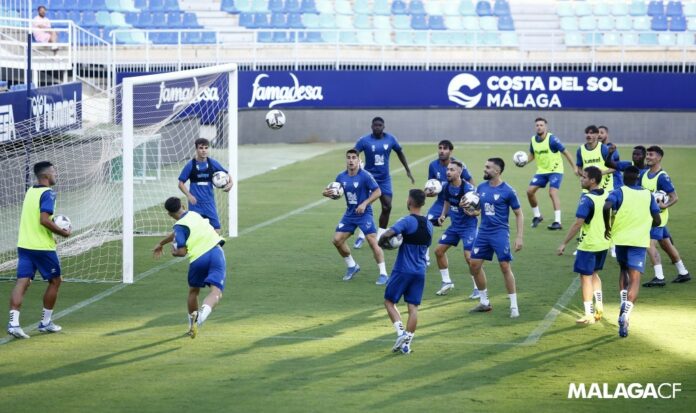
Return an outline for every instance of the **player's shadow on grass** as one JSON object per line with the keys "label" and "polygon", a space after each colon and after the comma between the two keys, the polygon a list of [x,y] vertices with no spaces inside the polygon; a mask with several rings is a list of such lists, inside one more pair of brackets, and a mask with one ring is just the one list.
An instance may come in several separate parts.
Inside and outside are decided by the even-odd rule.
{"label": "player's shadow on grass", "polygon": [[155,318],[150,319],[146,322],[134,327],[112,331],[104,335],[107,336],[116,336],[135,332],[143,330],[149,330],[153,328],[180,325],[182,330],[185,331],[188,327],[185,317],[183,317],[181,312],[167,314],[161,315]]}
{"label": "player's shadow on grass", "polygon": [[61,365],[51,369],[27,375],[24,375],[19,371],[12,373],[8,373],[12,378],[12,384],[17,385],[30,384],[44,382],[50,382],[67,377],[88,373],[92,374],[97,371],[128,364],[136,363],[163,356],[178,350],[181,346],[170,348],[166,348],[146,354],[141,353],[150,349],[154,349],[167,343],[180,340],[179,336],[149,343],[115,352],[107,352],[106,354],[78,361],[65,365]]}

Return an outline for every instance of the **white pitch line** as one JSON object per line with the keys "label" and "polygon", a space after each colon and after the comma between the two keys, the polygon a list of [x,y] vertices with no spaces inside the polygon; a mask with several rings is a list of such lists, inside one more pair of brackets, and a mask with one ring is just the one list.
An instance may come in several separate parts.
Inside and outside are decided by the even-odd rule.
{"label": "white pitch line", "polygon": [[[128,284],[120,283],[88,299],[82,301],[66,309],[56,313],[53,317],[53,320],[57,320],[112,295],[128,286]],[[239,235],[245,235],[267,226],[286,219],[292,216],[296,215],[320,205],[328,201],[328,198],[323,198],[287,213],[266,221],[247,228],[241,231]],[[184,260],[184,258],[180,257],[163,263],[144,272],[134,277],[134,283]],[[417,165],[432,157],[431,154],[412,163],[411,165]],[[0,338],[0,345],[5,344],[13,339],[12,337]],[[33,332],[38,329],[38,325],[25,329],[25,332]],[[403,167],[393,172],[398,172],[405,171]]]}
{"label": "white pitch line", "polygon": [[569,286],[540,323],[520,345],[527,346],[535,345],[541,337],[553,324],[558,316],[567,305],[571,299],[575,295],[580,285],[579,277],[575,277]]}

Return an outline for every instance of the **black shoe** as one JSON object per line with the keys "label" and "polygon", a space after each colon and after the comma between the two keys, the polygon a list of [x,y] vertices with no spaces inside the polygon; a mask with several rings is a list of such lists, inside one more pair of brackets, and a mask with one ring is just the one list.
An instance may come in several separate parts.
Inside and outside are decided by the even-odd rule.
{"label": "black shoe", "polygon": [[548,226],[546,227],[550,230],[560,230],[562,229],[562,225],[558,222],[554,222]]}
{"label": "black shoe", "polygon": [[655,277],[649,281],[642,284],[643,287],[664,287],[666,284],[665,280]]}
{"label": "black shoe", "polygon": [[536,228],[537,227],[539,223],[543,221],[543,217],[541,216],[537,217],[534,217],[532,221],[531,227],[534,228]]}
{"label": "black shoe", "polygon": [[683,275],[679,275],[671,282],[676,283],[682,283],[687,282],[691,280],[691,277],[689,273]]}

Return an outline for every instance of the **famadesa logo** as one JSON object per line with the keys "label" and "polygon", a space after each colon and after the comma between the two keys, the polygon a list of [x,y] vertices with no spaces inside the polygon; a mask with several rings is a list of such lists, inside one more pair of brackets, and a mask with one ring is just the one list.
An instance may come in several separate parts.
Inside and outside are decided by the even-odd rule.
{"label": "famadesa logo", "polygon": [[448,86],[448,96],[449,100],[466,108],[473,108],[478,104],[482,97],[482,93],[471,95],[465,93],[460,90],[464,87],[468,88],[472,92],[481,85],[481,84],[477,77],[468,73],[461,73],[451,79]]}
{"label": "famadesa logo", "polygon": [[193,87],[182,87],[178,86],[172,87],[167,87],[166,82],[160,82],[160,90],[158,104],[154,107],[159,110],[163,104],[174,102],[172,111],[175,112],[179,107],[202,102],[216,102],[220,100],[220,95],[217,87],[213,86],[209,86],[204,88],[200,88],[198,79],[193,76]]}
{"label": "famadesa logo", "polygon": [[277,86],[273,85],[265,86],[261,85],[261,81],[270,77],[270,75],[263,73],[258,75],[254,80],[251,100],[246,105],[251,108],[257,102],[269,102],[268,107],[271,108],[277,105],[313,100],[323,101],[323,90],[322,86],[306,85],[301,85],[297,77],[294,73],[290,72],[289,75],[293,82],[292,86]]}
{"label": "famadesa logo", "polygon": [[621,398],[626,399],[676,399],[676,393],[681,391],[681,383],[662,383],[658,384],[652,383],[632,383],[628,384],[622,383],[618,383],[614,386],[607,383],[592,383],[588,385],[584,383],[569,383],[568,399],[617,399]]}

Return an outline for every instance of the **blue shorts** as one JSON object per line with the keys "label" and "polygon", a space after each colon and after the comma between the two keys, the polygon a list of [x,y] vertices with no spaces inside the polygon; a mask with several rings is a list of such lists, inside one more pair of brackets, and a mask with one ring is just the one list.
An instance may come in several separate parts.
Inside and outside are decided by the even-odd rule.
{"label": "blue shorts", "polygon": [[17,248],[18,259],[17,270],[17,278],[27,278],[34,279],[37,269],[44,280],[49,280],[61,276],[61,271],[60,262],[56,251],[33,250],[21,248]]}
{"label": "blue shorts", "polygon": [[365,235],[376,233],[376,229],[374,223],[373,214],[365,212],[364,214],[357,216],[348,216],[344,215],[336,227],[335,232],[341,232],[354,233],[356,228],[360,228]]}
{"label": "blue shorts", "polygon": [[199,257],[194,261],[190,263],[188,274],[188,283],[190,287],[199,288],[212,285],[217,287],[223,291],[226,277],[226,262],[223,250],[220,246],[216,246]]}
{"label": "blue shorts", "polygon": [[425,277],[425,273],[416,274],[412,273],[406,273],[392,270],[384,294],[384,299],[397,304],[403,295],[405,303],[406,302],[413,305],[420,305],[424,289]]}
{"label": "blue shorts", "polygon": [[388,179],[381,181],[376,181],[381,191],[381,195],[383,196],[385,195],[390,197],[394,196],[393,195],[391,179],[390,176]]}
{"label": "blue shorts", "polygon": [[587,251],[577,250],[577,253],[575,257],[574,270],[577,273],[581,275],[591,275],[596,271],[603,269],[603,268],[607,254],[607,250],[599,251]]}
{"label": "blue shorts", "polygon": [[439,244],[446,245],[457,246],[461,239],[463,246],[463,250],[467,251],[471,251],[476,237],[476,228],[466,229],[463,230],[453,229],[451,225],[443,234],[439,240]]}
{"label": "blue shorts", "polygon": [[672,238],[666,226],[662,227],[652,227],[650,233],[650,239],[659,241],[664,239],[668,239]]}
{"label": "blue shorts", "polygon": [[194,211],[200,214],[204,218],[208,219],[212,227],[217,230],[221,229],[221,225],[216,209],[215,204],[206,203],[204,204],[199,202],[195,205],[191,205],[189,202],[189,210]]}
{"label": "blue shorts", "polygon": [[563,179],[563,173],[548,173],[546,174],[535,174],[532,179],[529,185],[532,186],[536,186],[541,188],[545,188],[548,182],[550,187],[560,189],[561,184]]}
{"label": "blue shorts", "polygon": [[428,211],[427,215],[427,219],[435,226],[440,226],[438,219],[442,212],[444,205],[444,201],[436,200],[436,202],[432,205]]}
{"label": "blue shorts", "polygon": [[473,245],[472,250],[471,259],[481,259],[489,261],[492,261],[494,251],[499,262],[508,262],[514,260],[510,250],[509,233],[507,230],[494,233],[484,233],[478,232]]}
{"label": "blue shorts", "polygon": [[615,250],[616,254],[616,258],[622,269],[630,268],[631,269],[638,270],[640,273],[644,273],[646,254],[647,248],[641,247],[616,245]]}

